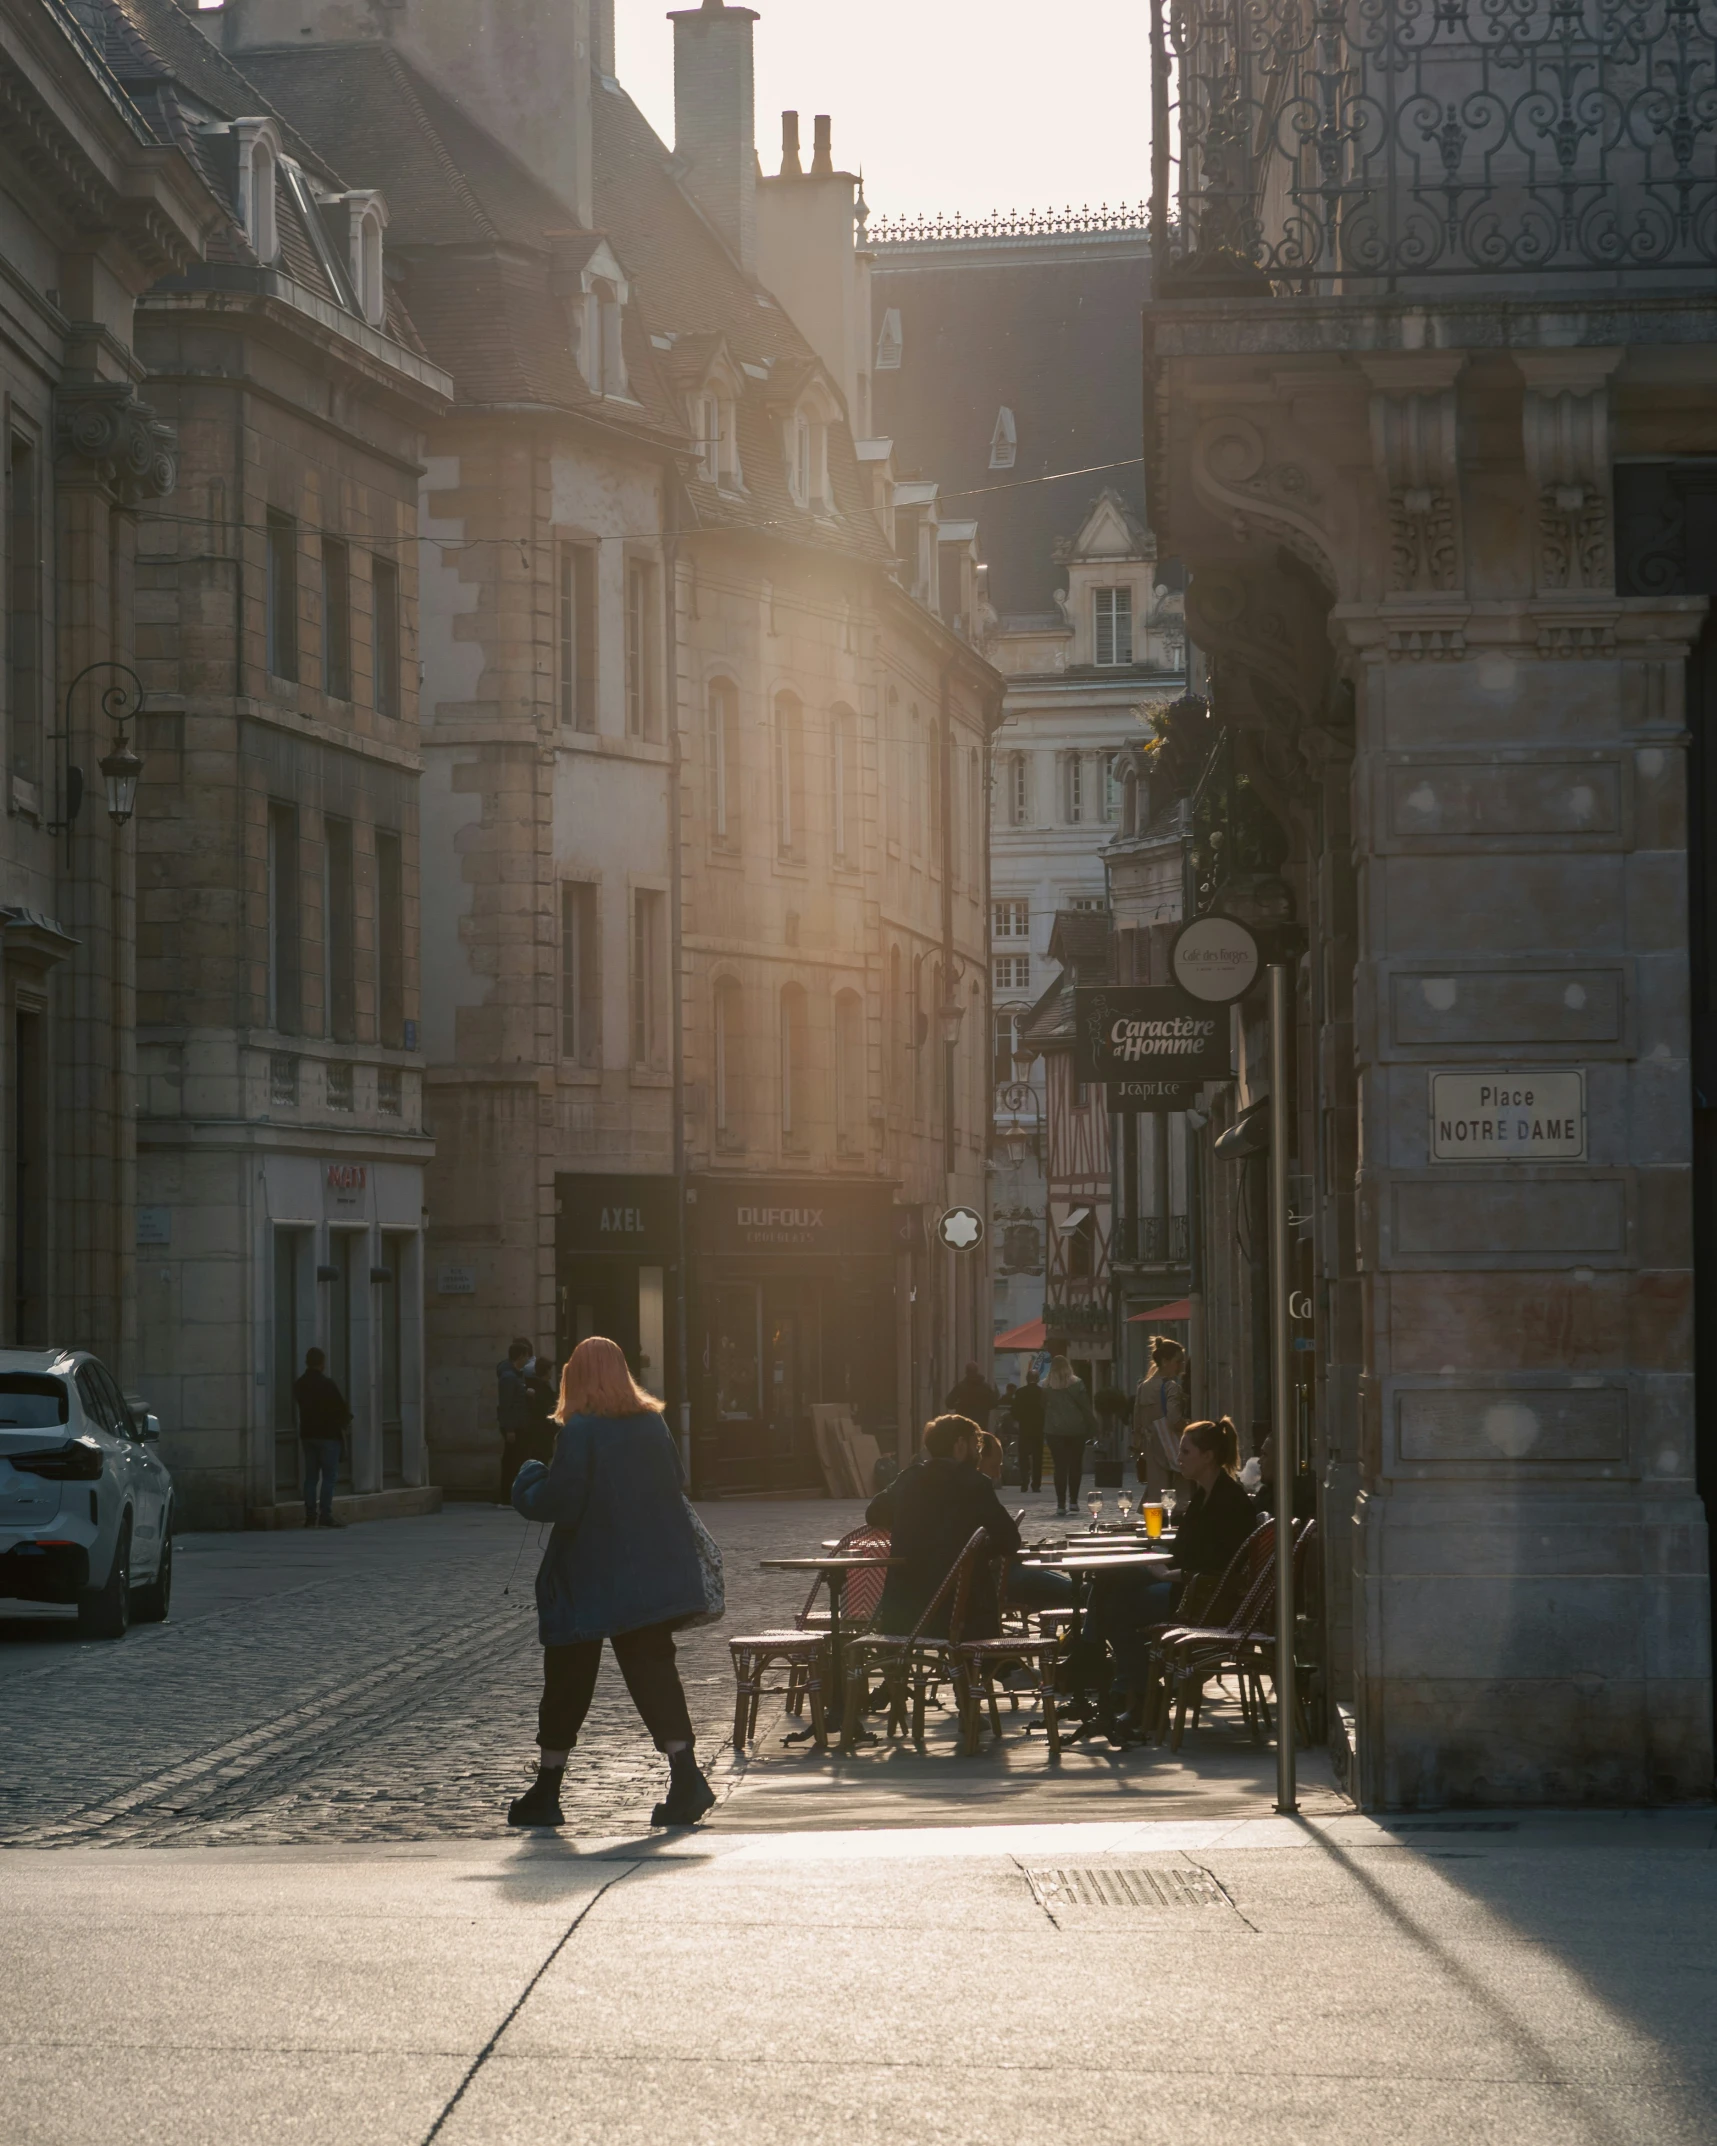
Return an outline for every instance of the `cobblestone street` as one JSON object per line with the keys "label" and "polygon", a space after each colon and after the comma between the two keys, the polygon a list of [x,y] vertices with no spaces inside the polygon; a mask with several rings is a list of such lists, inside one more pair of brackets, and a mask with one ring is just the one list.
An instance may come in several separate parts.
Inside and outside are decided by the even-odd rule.
{"label": "cobblestone street", "polygon": [[[7,1718],[7,1759],[0,1791],[0,1842],[12,1845],[179,1845],[428,1839],[496,1834],[506,1802],[529,1777],[539,1665],[532,1589],[540,1532],[498,1508],[454,1505],[432,1518],[353,1527],[343,1532],[183,1536],[179,1541],[173,1616],[164,1626],[136,1626],[122,1643],[80,1643],[69,1618],[46,1612],[0,1618],[0,1700]],[[729,1620],[683,1637],[680,1662],[706,1766],[716,1761],[730,1734],[732,1685],[724,1634],[790,1616],[805,1594],[797,1576],[759,1572],[760,1557],[800,1551],[853,1522],[859,1507],[824,1501],[715,1504],[702,1509],[725,1554]],[[665,1786],[665,1768],[641,1728],[608,1654],[563,1799],[574,1831],[607,1834],[639,1824]]]}

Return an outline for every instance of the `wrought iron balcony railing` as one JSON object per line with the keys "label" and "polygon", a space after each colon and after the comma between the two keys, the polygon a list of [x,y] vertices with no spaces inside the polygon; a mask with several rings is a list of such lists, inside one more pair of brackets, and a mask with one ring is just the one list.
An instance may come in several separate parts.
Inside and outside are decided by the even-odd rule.
{"label": "wrought iron balcony railing", "polygon": [[1154,253],[1161,294],[1209,288],[1367,294],[1434,279],[1530,278],[1532,288],[1592,289],[1594,275],[1673,287],[1717,265],[1717,0],[1152,0]]}

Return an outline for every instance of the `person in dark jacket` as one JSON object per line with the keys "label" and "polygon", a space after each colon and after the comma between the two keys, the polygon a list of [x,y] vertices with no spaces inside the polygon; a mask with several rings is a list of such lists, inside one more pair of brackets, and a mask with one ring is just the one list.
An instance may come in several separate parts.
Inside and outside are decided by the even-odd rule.
{"label": "person in dark jacket", "polygon": [[1107,1643],[1115,1661],[1111,1700],[1127,1707],[1136,1720],[1146,1684],[1150,1631],[1173,1620],[1186,1581],[1197,1575],[1219,1579],[1257,1524],[1251,1503],[1239,1481],[1238,1437],[1231,1420],[1225,1418],[1188,1424],[1181,1438],[1178,1472],[1193,1485],[1193,1496],[1167,1545],[1174,1561],[1161,1578],[1143,1578],[1133,1571],[1102,1575],[1095,1584],[1086,1629],[1091,1638]]}
{"label": "person in dark jacket", "polygon": [[668,1797],[654,1808],[655,1825],[693,1825],[716,1801],[694,1755],[694,1734],[675,1658],[674,1629],[706,1611],[703,1567],[683,1489],[679,1459],[659,1402],[636,1386],[621,1348],[606,1337],[589,1337],[576,1347],[563,1372],[553,1461],[526,1460],[512,1489],[512,1504],[524,1518],[555,1524],[535,1582],[540,1638],[544,1651],[544,1686],[538,1719],[539,1768],[533,1786],[509,1806],[510,1825],[554,1827],[565,1822],[558,1799],[566,1762],[589,1710],[605,1639],[611,1644],[633,1702],[672,1771]]}
{"label": "person in dark jacket", "polygon": [[978,1362],[970,1361],[965,1366],[962,1377],[949,1391],[944,1402],[945,1410],[968,1418],[981,1429],[988,1429],[992,1412],[1000,1406],[1000,1397],[995,1388],[983,1378]]}
{"label": "person in dark jacket", "polygon": [[512,1487],[522,1463],[529,1455],[525,1444],[537,1415],[529,1371],[533,1357],[533,1346],[527,1337],[517,1337],[510,1345],[506,1358],[496,1365],[497,1391],[497,1424],[500,1438],[498,1503],[510,1506]]}
{"label": "person in dark jacket", "polygon": [[1036,1364],[1027,1367],[1025,1383],[1013,1396],[1011,1407],[1018,1434],[1019,1488],[1034,1492],[1041,1491],[1046,1403]]}
{"label": "person in dark jacket", "polygon": [[[995,1486],[975,1465],[981,1442],[980,1427],[963,1415],[945,1412],[925,1426],[921,1460],[901,1472],[867,1507],[867,1523],[890,1531],[892,1557],[902,1561],[890,1568],[874,1622],[876,1631],[903,1634],[913,1632],[972,1535],[982,1527],[999,1556],[1012,1557],[1021,1546],[1018,1528],[999,1500]],[[998,1637],[1000,1623],[994,1572],[984,1568],[977,1576],[969,1597],[964,1638]],[[952,1594],[926,1628],[926,1636],[947,1637]]]}
{"label": "person in dark jacket", "polygon": [[346,1428],[352,1420],[350,1408],[336,1383],[326,1375],[323,1351],[313,1348],[306,1351],[304,1371],[294,1383],[292,1391],[305,1463],[304,1490],[306,1528],[343,1526],[333,1517],[332,1504]]}

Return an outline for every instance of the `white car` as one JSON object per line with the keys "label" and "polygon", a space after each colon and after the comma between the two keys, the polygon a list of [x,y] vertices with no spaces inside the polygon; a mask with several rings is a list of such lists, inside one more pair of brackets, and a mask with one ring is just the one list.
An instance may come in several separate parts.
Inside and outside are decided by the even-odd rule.
{"label": "white car", "polygon": [[169,1613],[172,1575],[173,1484],[158,1453],[159,1427],[154,1417],[127,1402],[113,1376],[96,1357],[78,1350],[0,1349],[0,1596],[76,1606],[80,1630],[95,1638],[122,1638],[133,1618],[159,1622]]}

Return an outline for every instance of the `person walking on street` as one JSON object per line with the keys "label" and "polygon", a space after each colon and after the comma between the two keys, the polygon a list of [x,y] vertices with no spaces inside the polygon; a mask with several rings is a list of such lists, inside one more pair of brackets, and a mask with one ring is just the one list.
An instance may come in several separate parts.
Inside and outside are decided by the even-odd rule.
{"label": "person walking on street", "polygon": [[1081,1481],[1084,1445],[1097,1434],[1097,1421],[1089,1392],[1064,1355],[1053,1358],[1045,1384],[1045,1433],[1052,1457],[1058,1516],[1076,1513]]}
{"label": "person walking on street", "polygon": [[1000,1406],[1000,1397],[993,1386],[983,1378],[978,1362],[968,1360],[961,1378],[948,1392],[944,1404],[945,1410],[967,1417],[981,1429],[989,1428],[991,1413]]}
{"label": "person walking on street", "polygon": [[1021,1490],[1040,1491],[1042,1482],[1043,1450],[1046,1407],[1044,1391],[1039,1381],[1037,1366],[1033,1363],[1027,1367],[1024,1385],[1013,1396],[1012,1411],[1018,1434],[1019,1482]]}
{"label": "person walking on street", "polygon": [[591,1703],[604,1641],[610,1643],[635,1706],[671,1770],[669,1794],[654,1810],[653,1824],[695,1824],[716,1800],[694,1757],[694,1733],[675,1657],[675,1629],[707,1613],[703,1571],[676,1450],[657,1400],[638,1387],[617,1343],[596,1335],[579,1343],[564,1368],[557,1414],[558,1435],[551,1464],[527,1459],[512,1489],[512,1505],[526,1519],[554,1523],[536,1582],[539,1636],[544,1652],[544,1683],[538,1718],[539,1766],[534,1784],[508,1807],[510,1825],[561,1826],[560,1790],[565,1768]]}
{"label": "person walking on street", "polygon": [[305,1464],[304,1491],[306,1528],[343,1526],[333,1515],[332,1505],[346,1428],[352,1420],[351,1411],[337,1385],[325,1372],[325,1356],[319,1348],[307,1349],[304,1370],[292,1388]]}
{"label": "person walking on street", "polygon": [[507,1356],[497,1366],[497,1422],[500,1437],[498,1503],[510,1506],[513,1483],[528,1453],[527,1441],[538,1416],[529,1371],[533,1358],[533,1345],[527,1338],[518,1337],[510,1344]]}
{"label": "person walking on street", "polygon": [[1132,1439],[1138,1480],[1144,1487],[1144,1502],[1159,1503],[1166,1488],[1176,1486],[1181,1437],[1187,1420],[1186,1387],[1186,1352],[1180,1343],[1159,1334],[1150,1340],[1151,1369],[1136,1390],[1132,1414]]}

